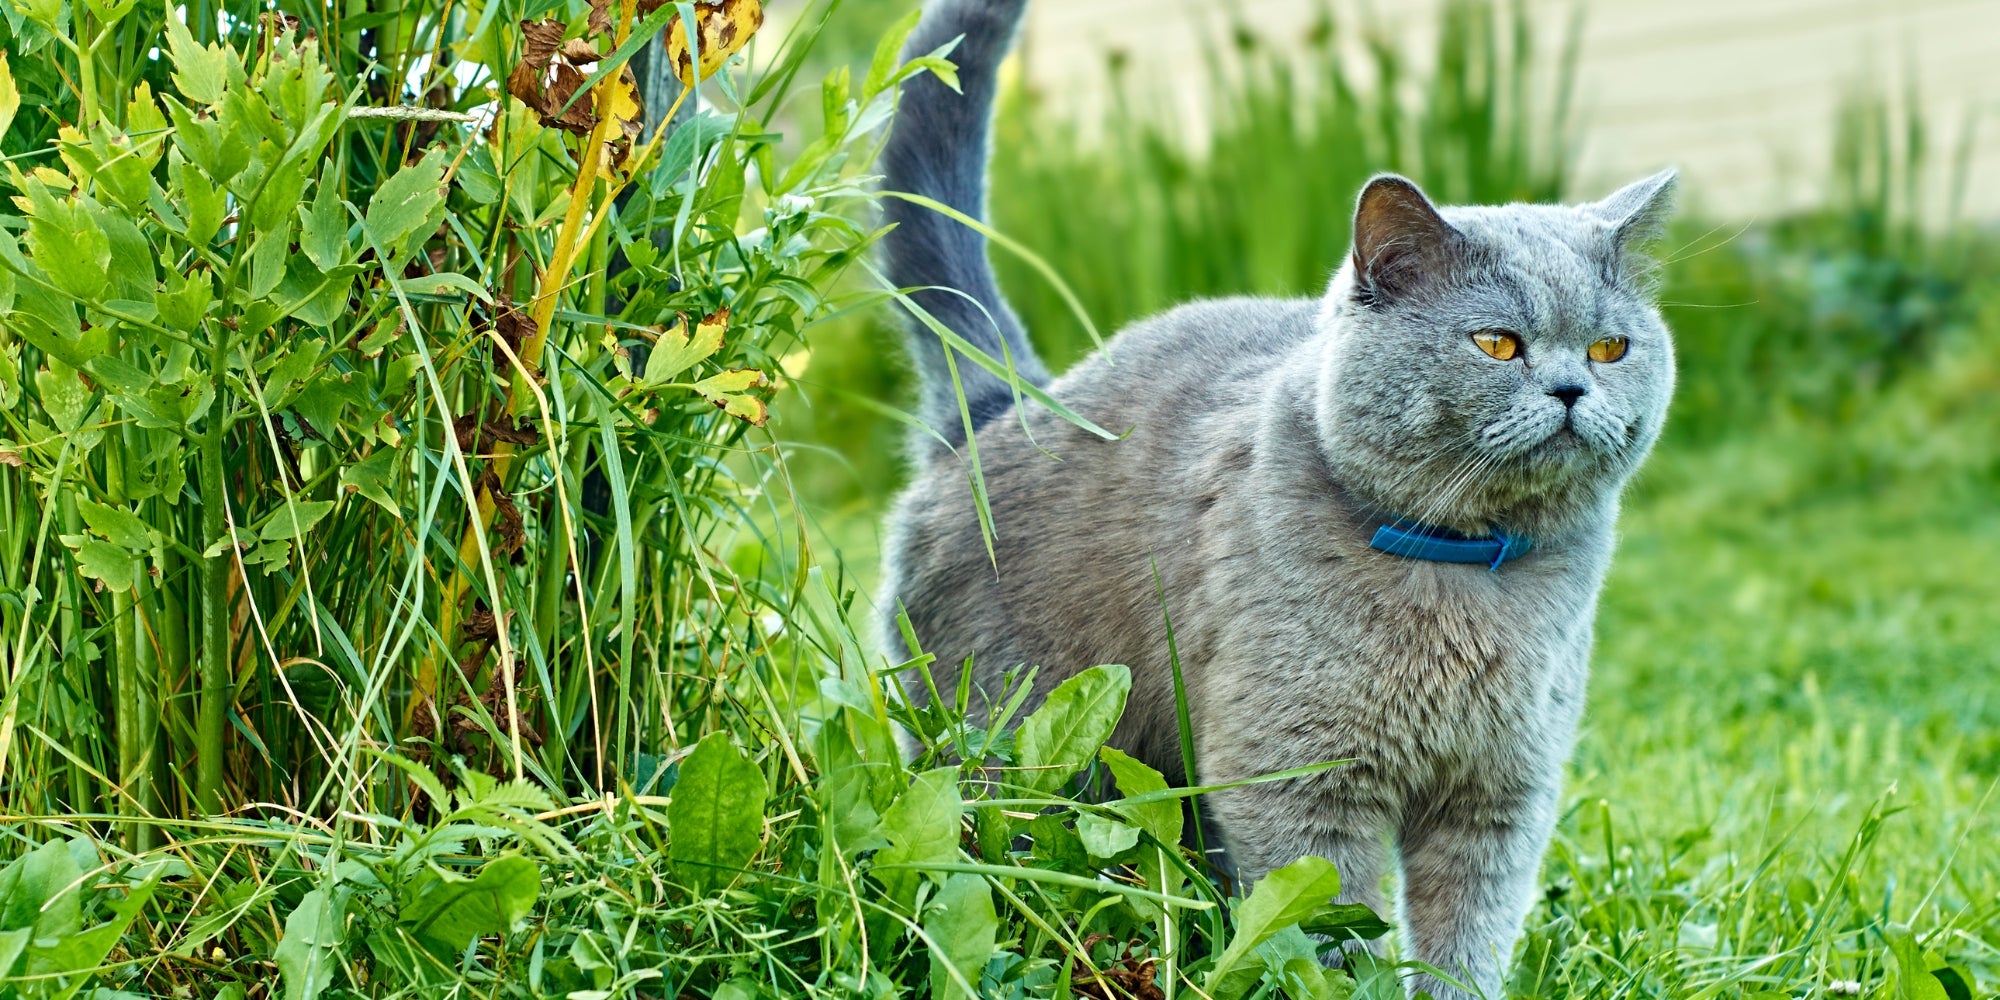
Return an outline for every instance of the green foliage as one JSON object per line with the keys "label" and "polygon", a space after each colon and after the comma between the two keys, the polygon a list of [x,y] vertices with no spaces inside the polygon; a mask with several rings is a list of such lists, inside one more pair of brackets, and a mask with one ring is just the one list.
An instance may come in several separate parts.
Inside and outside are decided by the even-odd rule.
{"label": "green foliage", "polygon": [[1047,793],[1059,788],[1096,755],[1120,718],[1131,683],[1130,670],[1121,665],[1103,665],[1084,670],[1056,686],[1047,696],[1041,707],[1024,721],[1016,738],[1016,758],[1027,771],[1021,782],[1030,792]]}
{"label": "green foliage", "polygon": [[[995,127],[994,226],[1042,255],[1081,296],[1087,314],[1108,330],[1195,296],[1230,294],[1316,294],[1349,248],[1354,198],[1369,176],[1387,169],[1406,173],[1444,203],[1485,203],[1553,199],[1565,193],[1578,136],[1569,110],[1577,31],[1511,6],[1456,0],[1438,12],[1434,48],[1421,54],[1368,17],[1344,21],[1325,10],[1302,51],[1258,37],[1246,22],[1215,23],[1196,74],[1208,107],[1200,129],[1160,102],[1155,80],[1134,81],[1112,57],[1113,106],[1104,122],[1072,122],[1067,98],[1030,91],[1011,94]],[[995,255],[1004,286],[1047,360],[1063,367],[1095,346],[1031,267],[1008,255]]]}
{"label": "green foliage", "polygon": [[[420,4],[389,13],[298,9],[300,31],[238,4],[25,3],[0,22],[0,141],[13,213],[0,219],[0,846],[0,996],[986,997],[1401,996],[1394,957],[1325,970],[1316,938],[1380,937],[1380,916],[1329,902],[1338,883],[1324,862],[1300,861],[1232,905],[1206,858],[1182,845],[1185,790],[1105,743],[1131,684],[1123,666],[1087,670],[1022,719],[1023,675],[986,719],[904,705],[864,623],[874,518],[898,425],[833,401],[891,398],[889,364],[834,322],[881,297],[840,291],[867,242],[867,143],[907,71],[891,71],[907,20],[803,101],[790,87],[856,5],[821,2],[714,80],[656,149],[642,136],[578,185],[590,139],[545,126],[499,91],[535,6]],[[1871,997],[1970,997],[2000,977],[1992,778],[2000,763],[1994,663],[1995,327],[1988,242],[1917,216],[1925,149],[1880,105],[1852,104],[1834,202],[1668,266],[1684,379],[1674,435],[1635,492],[1602,621],[1592,723],[1511,989],[1519,996],[1821,996],[1844,980]],[[1103,326],[1194,293],[1314,291],[1342,252],[1352,187],[1376,168],[1403,168],[1451,201],[1563,194],[1575,135],[1565,110],[1568,49],[1527,20],[1468,4],[1447,13],[1433,59],[1417,59],[1372,26],[1330,25],[1298,63],[1244,38],[1209,65],[1221,128],[1196,138],[1124,96],[1100,143],[1010,141],[1063,131],[1039,97],[1015,94],[1000,124],[999,227],[1051,261]],[[863,500],[820,512],[794,498],[805,417],[833,422]],[[1017,304],[1058,359],[1088,340],[1042,279],[1006,262]],[[497,98],[490,125],[369,116],[361,107],[474,111]],[[1078,801],[1079,778],[1110,777],[1119,798]],[[906,762],[898,727],[927,749]],[[554,12],[590,33],[581,5]]]}
{"label": "green foliage", "polygon": [[[100,866],[96,851],[88,842],[51,840],[0,870],[0,992],[14,984],[14,994],[24,998],[66,1000],[82,991],[138,916],[155,889],[153,879],[125,886],[112,900],[88,890],[89,874]],[[103,922],[87,923],[86,913],[104,912]]]}
{"label": "green foliage", "polygon": [[1279,931],[1308,919],[1340,891],[1340,876],[1331,863],[1321,858],[1306,857],[1267,874],[1236,909],[1236,931],[1209,971],[1203,985],[1218,1000],[1232,1000],[1245,994],[1257,981],[1255,970],[1243,968],[1248,955]]}
{"label": "green foliage", "polygon": [[728,733],[716,732],[705,737],[681,765],[668,815],[672,859],[687,884],[698,888],[729,883],[734,872],[746,866],[756,854],[761,840],[767,790],[763,772],[731,745]]}

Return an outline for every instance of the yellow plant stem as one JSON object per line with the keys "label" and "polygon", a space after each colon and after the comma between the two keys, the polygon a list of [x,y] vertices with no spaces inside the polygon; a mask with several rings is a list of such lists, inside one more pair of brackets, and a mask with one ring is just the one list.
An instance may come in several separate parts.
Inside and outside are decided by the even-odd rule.
{"label": "yellow plant stem", "polygon": [[[512,421],[539,396],[540,364],[553,323],[554,314],[580,249],[591,239],[626,182],[618,177],[607,184],[600,209],[584,222],[610,135],[619,126],[611,107],[619,73],[606,74],[593,91],[599,119],[587,137],[580,154],[579,169],[549,265],[541,274],[529,311],[535,328],[512,359],[514,374],[508,380],[506,415]],[[486,541],[498,505],[493,485],[480,486],[473,517],[461,539],[457,566],[453,567],[440,602],[440,629],[447,656],[458,645],[458,606],[471,584],[465,569],[487,560]],[[419,667],[411,701],[405,713],[405,728],[418,709],[430,701],[437,688],[437,660],[428,656]],[[638,172],[658,149],[671,121],[692,88],[684,88],[645,147],[632,157],[630,174]],[[517,449],[511,442],[495,441],[487,466],[500,489],[505,489]],[[514,695],[513,663],[504,655],[502,666],[509,704],[508,728],[513,735],[516,767],[519,771],[519,720]],[[626,0],[619,32],[621,39],[629,30],[633,2]],[[493,613],[504,628],[496,593]]]}

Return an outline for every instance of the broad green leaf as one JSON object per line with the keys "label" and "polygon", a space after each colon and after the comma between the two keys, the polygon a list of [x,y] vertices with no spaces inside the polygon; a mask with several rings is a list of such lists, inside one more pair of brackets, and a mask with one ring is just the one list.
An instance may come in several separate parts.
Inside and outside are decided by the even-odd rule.
{"label": "broad green leaf", "polygon": [[999,925],[989,886],[982,876],[960,872],[948,878],[934,899],[923,923],[924,930],[934,944],[930,954],[931,1000],[972,1000],[978,993],[965,990],[968,985],[977,991],[981,974],[995,946]]}
{"label": "broad green leaf", "polygon": [[1952,1000],[1942,981],[1931,972],[1931,966],[1913,932],[1906,924],[1892,923],[1884,929],[1883,934],[1888,943],[1897,973],[1896,1000]]}
{"label": "broad green leaf", "polygon": [[[1242,995],[1257,980],[1256,969],[1245,962],[1256,948],[1279,931],[1311,916],[1340,891],[1340,877],[1332,863],[1322,858],[1305,857],[1265,875],[1235,911],[1235,934],[1205,978],[1205,988],[1215,1000],[1231,1000]],[[1239,970],[1248,970],[1249,976],[1241,975]]]}
{"label": "broad green leaf", "polygon": [[166,148],[168,122],[148,81],[142,80],[134,88],[133,96],[127,105],[126,131],[138,151],[135,158],[148,173],[157,165]]}
{"label": "broad green leaf", "polygon": [[364,214],[364,224],[370,233],[385,249],[389,249],[422,226],[432,211],[441,205],[444,195],[443,184],[444,162],[442,150],[434,148],[417,163],[405,166],[377,188]]}
{"label": "broad green leaf", "polygon": [[57,199],[40,183],[30,182],[26,186],[31,209],[26,238],[29,250],[41,271],[60,289],[80,299],[94,300],[104,292],[108,284],[111,259],[111,245],[104,231],[84,208],[81,197]]}
{"label": "broad green leaf", "polygon": [[134,587],[143,568],[140,558],[125,548],[97,539],[79,535],[63,535],[61,540],[74,548],[79,571],[85,577],[102,581],[112,591],[128,591]]}
{"label": "broad green leaf", "polygon": [[105,237],[109,248],[107,298],[141,301],[151,305],[157,286],[152,247],[127,215],[106,207],[91,205],[87,209]]}
{"label": "broad green leaf", "polygon": [[316,267],[323,271],[345,263],[348,253],[349,216],[335,188],[336,169],[329,165],[315,185],[315,196],[309,206],[300,206],[299,249]]}
{"label": "broad green leaf", "polygon": [[1383,918],[1365,905],[1357,903],[1328,903],[1301,921],[1300,926],[1305,933],[1323,935],[1337,940],[1374,939],[1384,935],[1392,928]]}
{"label": "broad green leaf", "polygon": [[1092,857],[1103,859],[1114,858],[1137,845],[1141,832],[1140,828],[1087,812],[1080,812],[1077,818],[1076,826],[1079,839]]}
{"label": "broad green leaf", "polygon": [[203,105],[214,105],[222,100],[228,84],[241,80],[242,71],[232,50],[214,43],[205,46],[195,41],[182,19],[170,14],[166,19],[168,50],[175,68],[172,79],[182,95]]}
{"label": "broad green leaf", "polygon": [[396,467],[396,451],[391,447],[384,445],[378,447],[361,461],[342,469],[341,480],[344,489],[351,493],[357,493],[376,503],[396,518],[401,519],[402,513],[390,491]]}
{"label": "broad green leaf", "polygon": [[19,0],[18,9],[30,19],[53,34],[64,34],[65,11],[62,0]]}
{"label": "broad green leaf", "polygon": [[337,374],[332,369],[323,369],[313,377],[306,380],[292,404],[299,414],[305,417],[317,433],[330,440],[336,439],[350,408],[367,411],[370,401],[369,389],[365,375],[358,373]]}
{"label": "broad green leaf", "polygon": [[[186,223],[186,234],[190,243],[204,247],[215,235],[227,213],[227,193],[221,184],[210,179],[197,164],[187,162],[177,148],[169,157],[168,172],[175,193],[181,194]],[[177,123],[176,136],[180,141],[193,134]]]}
{"label": "broad green leaf", "polygon": [[272,954],[284,983],[286,1000],[315,1000],[331,982],[339,963],[338,951],[343,941],[345,924],[344,899],[337,894],[330,896],[326,890],[316,888],[305,895],[298,906],[286,919],[284,934]]}
{"label": "broad green leaf", "polygon": [[90,529],[120,547],[137,551],[149,550],[152,546],[151,529],[143,520],[129,510],[104,504],[85,498],[78,498],[77,505],[79,512]]}
{"label": "broad green leaf", "polygon": [[288,540],[301,537],[336,506],[334,501],[315,501],[293,500],[281,505],[273,516],[262,526],[258,536],[265,540]]}
{"label": "broad green leaf", "polygon": [[137,5],[138,0],[88,0],[88,5],[106,26],[114,25]]}
{"label": "broad green leaf", "polygon": [[231,296],[232,300],[243,301],[268,298],[285,277],[290,253],[289,232],[259,232],[249,252],[249,266],[244,284],[240,285]]}
{"label": "broad green leaf", "polygon": [[685,884],[700,890],[729,883],[737,871],[747,866],[760,848],[767,786],[762,770],[731,743],[727,732],[714,732],[704,738],[683,762],[667,811],[670,836],[669,856]]}
{"label": "broad green leaf", "polygon": [[163,289],[155,293],[154,300],[161,322],[178,331],[195,332],[213,301],[211,275],[205,270],[198,270],[184,276],[171,268]]}
{"label": "broad green leaf", "polygon": [[428,871],[417,877],[406,890],[408,900],[401,909],[400,922],[416,936],[443,944],[455,955],[478,937],[505,933],[528,915],[539,893],[542,878],[539,868],[531,859],[511,854],[488,862],[474,878],[446,877]]}
{"label": "broad green leaf", "polygon": [[36,938],[56,938],[74,934],[82,928],[81,887],[84,871],[69,843],[52,839],[0,870],[0,930],[31,929]]}
{"label": "broad green leaf", "polygon": [[1130,671],[1123,665],[1099,665],[1083,671],[1057,686],[1039,709],[1021,724],[1016,739],[1016,762],[1020,769],[1012,777],[1013,782],[1035,793],[1050,793],[1064,784],[1094,756],[1111,733],[1123,710],[1130,685]]}
{"label": "broad green leaf", "polygon": [[[47,993],[30,989],[25,995],[67,1000],[80,992],[103,966],[112,949],[121,941],[154,892],[159,876],[156,872],[144,882],[129,889],[124,896],[111,904],[111,918],[89,929],[59,936],[37,933],[26,949],[23,977],[44,986]],[[67,989],[57,985],[66,981]]]}
{"label": "broad green leaf", "polygon": [[91,391],[81,380],[76,369],[55,358],[49,358],[47,367],[35,374],[35,381],[43,409],[61,431],[68,435],[76,452],[85,453],[93,449],[102,438],[103,431],[97,427],[86,427],[86,419],[91,417]]}
{"label": "broad green leaf", "polygon": [[0,931],[0,981],[12,977],[15,964],[26,949],[33,936],[33,929],[28,926],[11,930]]}
{"label": "broad green leaf", "polygon": [[[946,766],[921,773],[881,816],[881,831],[892,844],[875,855],[875,864],[914,864],[957,860],[963,804],[957,785],[957,767]],[[912,906],[921,872],[909,869],[879,872],[879,876],[891,898],[904,907]],[[933,874],[935,880],[944,876]]]}
{"label": "broad green leaf", "polygon": [[[1110,806],[1152,835],[1161,844],[1171,847],[1179,843],[1183,824],[1183,814],[1180,803],[1170,799],[1136,804],[1112,802]],[[1149,793],[1166,791],[1168,786],[1163,776],[1147,765],[1112,747],[1103,747],[1098,754],[1111,772],[1120,795],[1127,799]]]}

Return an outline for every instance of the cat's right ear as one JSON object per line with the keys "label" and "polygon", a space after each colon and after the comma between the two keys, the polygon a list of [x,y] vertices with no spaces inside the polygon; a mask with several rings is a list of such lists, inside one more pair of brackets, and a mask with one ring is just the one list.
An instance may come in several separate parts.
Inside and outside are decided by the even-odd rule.
{"label": "cat's right ear", "polygon": [[1450,259],[1450,246],[1456,234],[1415,184],[1397,175],[1380,175],[1368,182],[1359,198],[1354,221],[1354,295],[1359,305],[1370,306],[1404,297],[1446,276]]}

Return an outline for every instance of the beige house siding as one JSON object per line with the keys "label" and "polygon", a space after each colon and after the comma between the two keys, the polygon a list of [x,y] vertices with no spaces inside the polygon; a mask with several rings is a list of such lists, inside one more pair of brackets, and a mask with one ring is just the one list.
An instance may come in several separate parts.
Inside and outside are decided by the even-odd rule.
{"label": "beige house siding", "polygon": [[[1671,163],[1682,168],[1688,200],[1701,211],[1749,220],[1813,201],[1822,193],[1837,103],[1851,88],[1869,84],[1900,93],[1914,76],[1940,168],[1956,148],[1969,114],[1977,115],[1966,208],[1979,219],[2000,220],[2000,0],[1597,0],[1583,4],[1584,29],[1578,98],[1586,129],[1578,178],[1589,191]],[[1223,4],[1154,0],[1035,0],[1025,32],[1026,70],[1039,86],[1075,95],[1079,114],[1101,107],[1107,49],[1126,52],[1135,81],[1172,90],[1187,115],[1202,114],[1199,74],[1175,68],[1194,65],[1220,10],[1241,9],[1266,28],[1267,38],[1295,36],[1314,21],[1322,0],[1234,0]],[[1374,0],[1374,15],[1424,51],[1439,0]],[[1576,3],[1526,0],[1550,38],[1560,34]],[[1335,10],[1354,11],[1354,0],[1337,0]],[[1942,203],[1944,171],[1935,187]]]}

